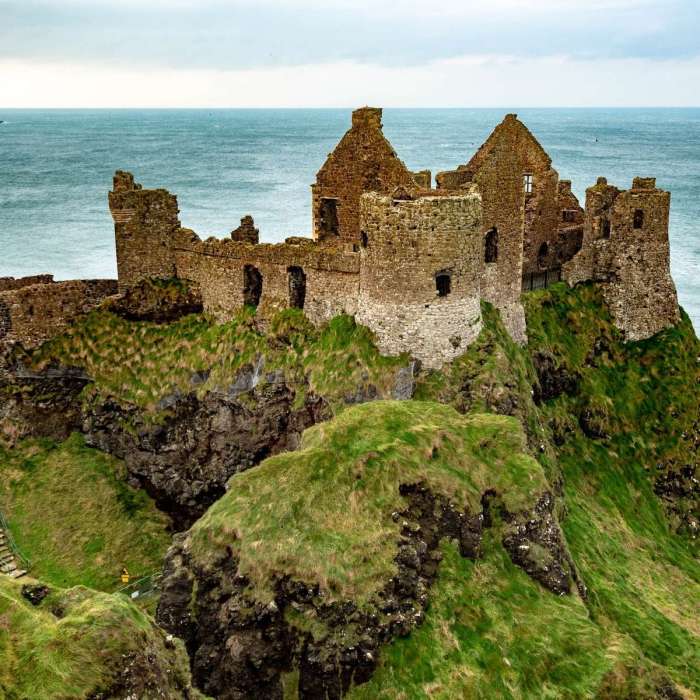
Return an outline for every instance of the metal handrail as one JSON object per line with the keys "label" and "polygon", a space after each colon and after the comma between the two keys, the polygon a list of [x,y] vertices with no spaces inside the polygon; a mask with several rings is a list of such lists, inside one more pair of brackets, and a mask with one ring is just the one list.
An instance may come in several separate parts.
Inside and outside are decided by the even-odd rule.
{"label": "metal handrail", "polygon": [[116,593],[121,593],[131,598],[140,598],[151,594],[159,589],[159,585],[162,575],[162,571],[157,571],[142,577],[118,589]]}
{"label": "metal handrail", "polygon": [[29,559],[23,555],[21,551],[16,544],[12,535],[8,524],[1,510],[0,511],[0,528],[4,533],[10,549],[21,565],[26,570],[31,567],[31,563]]}

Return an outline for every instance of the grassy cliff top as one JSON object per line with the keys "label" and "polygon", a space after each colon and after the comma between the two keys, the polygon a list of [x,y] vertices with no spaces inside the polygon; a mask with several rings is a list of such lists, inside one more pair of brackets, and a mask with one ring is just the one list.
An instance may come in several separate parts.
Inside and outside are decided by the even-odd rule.
{"label": "grassy cliff top", "polygon": [[475,514],[481,511],[481,495],[489,489],[501,494],[508,511],[517,512],[531,505],[548,486],[540,464],[525,453],[524,436],[516,419],[492,415],[462,416],[450,407],[434,403],[379,401],[350,408],[331,421],[306,430],[300,450],[270,458],[256,468],[232,477],[228,492],[192,527],[192,552],[201,562],[214,561],[229,545],[240,557],[240,572],[249,576],[257,589],[266,589],[274,572],[285,573],[310,583],[318,583],[333,596],[366,600],[396,572],[394,560],[401,527],[391,516],[408,505],[398,491],[401,484],[425,483],[433,492],[448,497],[457,507]]}
{"label": "grassy cliff top", "polygon": [[[95,381],[96,390],[155,412],[161,399],[170,393],[196,391],[200,395],[212,389],[228,389],[244,365],[257,365],[262,356],[264,364],[263,375],[274,370],[282,370],[288,383],[298,386],[298,400],[302,403],[306,386],[332,403],[342,403],[344,398],[372,385],[379,397],[390,397],[398,368],[408,365],[408,357],[389,358],[381,356],[374,344],[371,332],[347,316],[338,316],[319,329],[314,328],[301,311],[292,309],[281,312],[262,328],[257,324],[254,312],[246,308],[237,313],[231,321],[219,325],[204,315],[192,314],[170,324],[128,321],[106,310],[94,311],[32,354],[31,361],[36,370],[53,363],[84,368]],[[191,379],[195,373],[210,373],[205,381],[194,384]]]}
{"label": "grassy cliff top", "polygon": [[[22,584],[0,575],[0,697],[11,699],[31,698],[37,700],[96,697],[111,698],[134,697],[145,698],[185,698],[190,687],[187,657],[181,641],[166,646],[165,634],[125,597],[98,593],[81,587],[54,591],[36,608],[21,595]],[[200,697],[197,692],[189,697]]]}

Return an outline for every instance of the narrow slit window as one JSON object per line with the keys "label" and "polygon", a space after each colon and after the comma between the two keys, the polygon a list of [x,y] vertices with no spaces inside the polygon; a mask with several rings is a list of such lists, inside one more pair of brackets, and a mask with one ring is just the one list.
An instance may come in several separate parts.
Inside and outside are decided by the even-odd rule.
{"label": "narrow slit window", "polygon": [[543,242],[540,247],[538,251],[538,257],[537,255],[538,265],[540,268],[544,268],[546,266],[547,258],[549,251],[548,244],[547,242]]}
{"label": "narrow slit window", "polygon": [[601,238],[605,239],[609,239],[611,235],[611,224],[610,220],[605,216],[601,221]]}
{"label": "narrow slit window", "polygon": [[636,209],[634,213],[634,222],[633,220],[634,229],[642,229],[644,225],[644,211],[640,209]]}
{"label": "narrow slit window", "polygon": [[337,200],[333,198],[322,198],[320,204],[319,219],[320,217],[320,227],[323,238],[339,235],[339,225],[337,208],[338,204]]}
{"label": "narrow slit window", "polygon": [[493,228],[486,232],[485,241],[485,248],[484,257],[486,263],[496,263],[498,256],[498,232],[497,228]]}
{"label": "narrow slit window", "polygon": [[532,194],[533,190],[534,178],[532,174],[524,174],[524,188],[526,194]]}
{"label": "narrow slit window", "polygon": [[449,274],[441,273],[435,276],[436,290],[439,297],[443,297],[448,295],[451,291],[451,279]]}
{"label": "narrow slit window", "polygon": [[304,309],[306,293],[306,276],[302,268],[297,266],[290,266],[288,270],[289,305],[292,308]]}

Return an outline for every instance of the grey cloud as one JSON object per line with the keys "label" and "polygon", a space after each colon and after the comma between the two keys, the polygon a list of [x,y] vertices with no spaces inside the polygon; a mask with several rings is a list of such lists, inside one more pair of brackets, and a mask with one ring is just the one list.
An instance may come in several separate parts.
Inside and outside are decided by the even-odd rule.
{"label": "grey cloud", "polygon": [[476,22],[468,17],[421,17],[397,12],[391,21],[337,8],[280,6],[211,2],[189,5],[52,2],[45,0],[0,0],[0,58],[111,63],[159,67],[218,68],[224,69],[318,63],[342,60],[368,61],[389,65],[411,65],[468,54],[492,53],[531,57],[558,54],[576,57],[629,57],[682,58],[700,54],[697,38],[700,28],[699,14],[693,0],[672,0],[639,6],[592,12],[581,9],[537,15],[527,22],[522,13],[506,13]]}

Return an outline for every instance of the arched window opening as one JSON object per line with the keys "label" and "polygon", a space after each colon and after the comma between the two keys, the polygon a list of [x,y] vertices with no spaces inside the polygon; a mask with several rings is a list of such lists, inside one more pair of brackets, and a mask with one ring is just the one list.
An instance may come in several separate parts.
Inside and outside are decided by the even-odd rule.
{"label": "arched window opening", "polygon": [[537,258],[538,262],[538,266],[541,268],[546,267],[547,257],[549,253],[548,242],[543,242],[539,248]]}
{"label": "arched window opening", "polygon": [[601,230],[600,234],[601,238],[605,239],[609,239],[611,234],[611,224],[610,220],[605,216],[601,221]]}
{"label": "arched window opening", "polygon": [[636,209],[634,213],[634,219],[633,221],[634,229],[642,229],[644,225],[644,211],[640,209]]}
{"label": "arched window opening", "polygon": [[297,266],[290,266],[288,270],[289,306],[293,308],[303,309],[304,307],[306,292],[306,276],[302,268]]}
{"label": "arched window opening", "polygon": [[244,304],[247,306],[257,307],[259,305],[262,292],[263,280],[261,273],[255,266],[248,264],[244,266]]}
{"label": "arched window opening", "polygon": [[367,248],[368,246],[368,236],[366,232],[365,231],[361,231],[361,244],[363,248]]}
{"label": "arched window opening", "polygon": [[445,273],[440,273],[435,276],[436,289],[438,296],[441,297],[447,296],[451,291],[451,278],[449,274]]}
{"label": "arched window opening", "polygon": [[493,228],[486,232],[485,241],[485,263],[496,263],[498,256],[498,232],[497,228]]}
{"label": "arched window opening", "polygon": [[319,216],[321,235],[322,238],[339,235],[339,225],[337,209],[338,201],[334,198],[322,198],[320,202]]}

